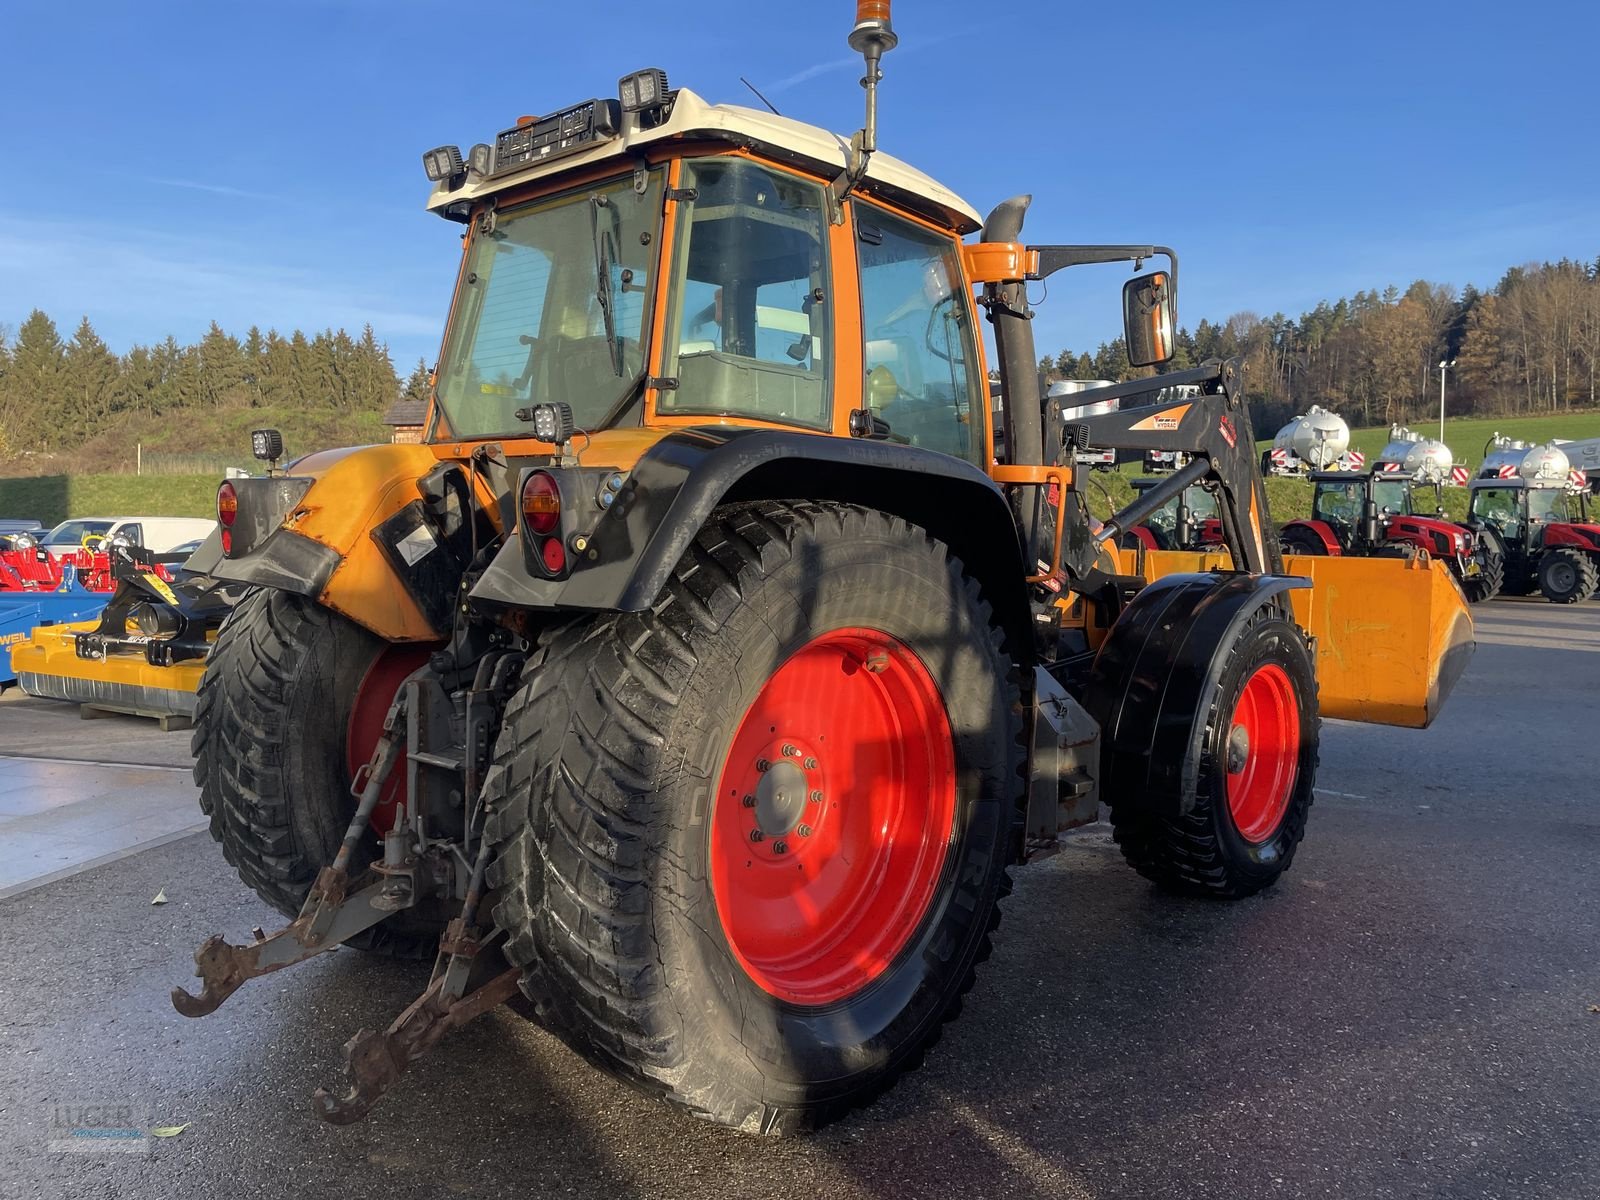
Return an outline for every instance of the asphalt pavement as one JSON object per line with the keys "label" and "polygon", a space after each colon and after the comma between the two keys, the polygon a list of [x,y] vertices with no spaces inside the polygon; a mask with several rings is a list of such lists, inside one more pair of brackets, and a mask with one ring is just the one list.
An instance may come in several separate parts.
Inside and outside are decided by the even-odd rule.
{"label": "asphalt pavement", "polygon": [[[311,1089],[337,1081],[341,1044],[361,1025],[381,1027],[420,991],[426,971],[344,950],[249,984],[212,1017],[189,1021],[172,1011],[167,990],[191,979],[193,946],[214,931],[238,939],[275,916],[239,885],[206,834],[165,841],[0,899],[0,1196],[142,1197],[260,1195],[683,1197],[1600,1197],[1600,821],[1594,783],[1600,759],[1600,602],[1572,608],[1504,599],[1479,610],[1476,659],[1433,729],[1419,732],[1329,722],[1309,835],[1291,872],[1270,893],[1233,905],[1162,896],[1125,868],[1104,826],[1078,833],[1059,857],[1019,871],[993,961],[924,1067],[867,1110],[807,1139],[766,1141],[701,1124],[610,1081],[507,1009],[493,1013],[443,1043],[360,1125],[334,1129],[311,1114]],[[0,754],[108,760],[68,743],[92,727],[28,710],[50,739],[29,750],[1,704]],[[85,1147],[57,1136],[88,1107],[167,1134]],[[116,735],[181,759],[178,742],[132,726]],[[192,786],[168,772],[170,811],[194,804]]]}

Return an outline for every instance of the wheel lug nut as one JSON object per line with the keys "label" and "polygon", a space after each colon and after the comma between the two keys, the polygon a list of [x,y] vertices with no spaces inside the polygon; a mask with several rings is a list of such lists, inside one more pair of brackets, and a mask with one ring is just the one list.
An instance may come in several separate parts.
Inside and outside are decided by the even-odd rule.
{"label": "wheel lug nut", "polygon": [[794,757],[800,754],[797,748],[789,744],[785,744],[782,748],[782,754],[786,757]]}
{"label": "wheel lug nut", "polygon": [[812,828],[807,824],[802,823],[797,827],[796,831],[799,836],[808,837],[812,834]]}
{"label": "wheel lug nut", "polygon": [[765,773],[771,768],[771,763],[765,758],[757,759],[756,768],[759,773]]}
{"label": "wheel lug nut", "polygon": [[745,794],[742,798],[742,806],[746,808],[753,808],[756,804],[756,797],[752,794]]}
{"label": "wheel lug nut", "polygon": [[788,848],[786,842],[781,840],[774,843],[772,849],[775,854],[785,854]]}
{"label": "wheel lug nut", "polygon": [[750,832],[749,837],[752,843],[760,843],[764,838],[764,833],[759,829],[755,829]]}
{"label": "wheel lug nut", "polygon": [[804,767],[808,770],[816,770],[818,763],[815,757],[807,757],[804,761]]}
{"label": "wheel lug nut", "polygon": [[809,798],[812,803],[821,803],[823,799],[823,793],[819,790],[812,790],[810,793]]}

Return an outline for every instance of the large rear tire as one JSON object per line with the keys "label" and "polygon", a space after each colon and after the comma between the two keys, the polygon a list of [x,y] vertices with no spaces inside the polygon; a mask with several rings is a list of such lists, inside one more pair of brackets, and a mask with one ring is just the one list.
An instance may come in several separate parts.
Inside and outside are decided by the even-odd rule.
{"label": "large rear tire", "polygon": [[1292,526],[1279,531],[1280,550],[1284,554],[1290,554],[1316,556],[1326,556],[1328,552],[1324,543],[1316,534],[1309,530],[1298,526]]}
{"label": "large rear tire", "polygon": [[[409,657],[424,651],[394,648],[346,619],[298,595],[259,589],[246,595],[225,620],[210,654],[198,693],[192,746],[201,808],[210,818],[210,832],[244,883],[284,916],[296,916],[319,870],[332,862],[355,808],[348,736],[362,737],[363,713],[388,711]],[[450,913],[432,904],[403,911],[351,940],[351,945],[400,957],[431,956]],[[378,850],[377,835],[360,841],[351,873],[365,869]],[[373,685],[386,690],[386,696],[371,696]],[[400,669],[386,669],[398,658]]]}
{"label": "large rear tire", "polygon": [[1213,670],[1217,680],[1207,712],[1170,714],[1170,720],[1198,723],[1200,754],[1193,807],[1178,816],[1180,795],[1108,795],[1114,836],[1127,861],[1142,875],[1170,891],[1229,899],[1244,898],[1272,885],[1288,869],[1303,835],[1312,800],[1319,749],[1319,721],[1314,667],[1303,633],[1271,607],[1263,607],[1245,624]]}
{"label": "large rear tire", "polygon": [[486,783],[497,919],[539,1019],[587,1057],[627,1082],[726,1126],[779,1135],[813,1127],[871,1099],[920,1062],[986,958],[1022,825],[1022,714],[1016,673],[980,588],[942,544],[892,516],[841,504],[766,502],[718,510],[649,612],[601,616],[544,634],[508,711]]}
{"label": "large rear tire", "polygon": [[1580,603],[1592,597],[1600,585],[1600,574],[1590,556],[1583,551],[1564,547],[1548,551],[1541,557],[1537,571],[1538,587],[1545,598],[1553,603],[1564,604]]}

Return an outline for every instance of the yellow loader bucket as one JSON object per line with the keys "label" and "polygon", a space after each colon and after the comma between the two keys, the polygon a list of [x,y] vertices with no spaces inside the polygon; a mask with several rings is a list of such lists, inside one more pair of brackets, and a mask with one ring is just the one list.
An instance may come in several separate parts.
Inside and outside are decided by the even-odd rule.
{"label": "yellow loader bucket", "polygon": [[78,658],[73,634],[95,631],[99,621],[36,627],[28,640],[11,648],[11,664],[21,686],[28,694],[144,716],[194,716],[198,688],[206,664],[201,658],[165,666],[153,666],[140,654],[111,654],[100,660]]}
{"label": "yellow loader bucket", "polygon": [[[1316,662],[1322,715],[1333,718],[1418,728],[1429,726],[1463,672],[1476,645],[1466,600],[1445,564],[1420,555],[1415,559],[1326,557],[1286,555],[1286,573],[1311,579],[1312,587],[1289,591],[1297,622],[1316,640]],[[1120,570],[1152,581],[1167,574],[1232,568],[1228,552],[1141,551],[1117,550]]]}

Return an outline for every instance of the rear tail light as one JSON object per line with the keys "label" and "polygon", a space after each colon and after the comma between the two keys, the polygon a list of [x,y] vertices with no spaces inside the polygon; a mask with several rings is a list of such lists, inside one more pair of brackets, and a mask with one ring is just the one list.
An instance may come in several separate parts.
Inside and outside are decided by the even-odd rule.
{"label": "rear tail light", "polygon": [[523,485],[521,504],[525,522],[532,533],[547,536],[555,532],[559,524],[561,508],[560,492],[553,476],[543,471],[533,471]]}
{"label": "rear tail light", "polygon": [[218,489],[216,505],[219,523],[226,529],[231,528],[237,518],[238,502],[236,490],[232,482],[223,482]]}
{"label": "rear tail light", "polygon": [[540,548],[540,556],[546,570],[553,575],[560,575],[566,569],[566,553],[562,542],[557,538],[550,538],[545,540]]}

